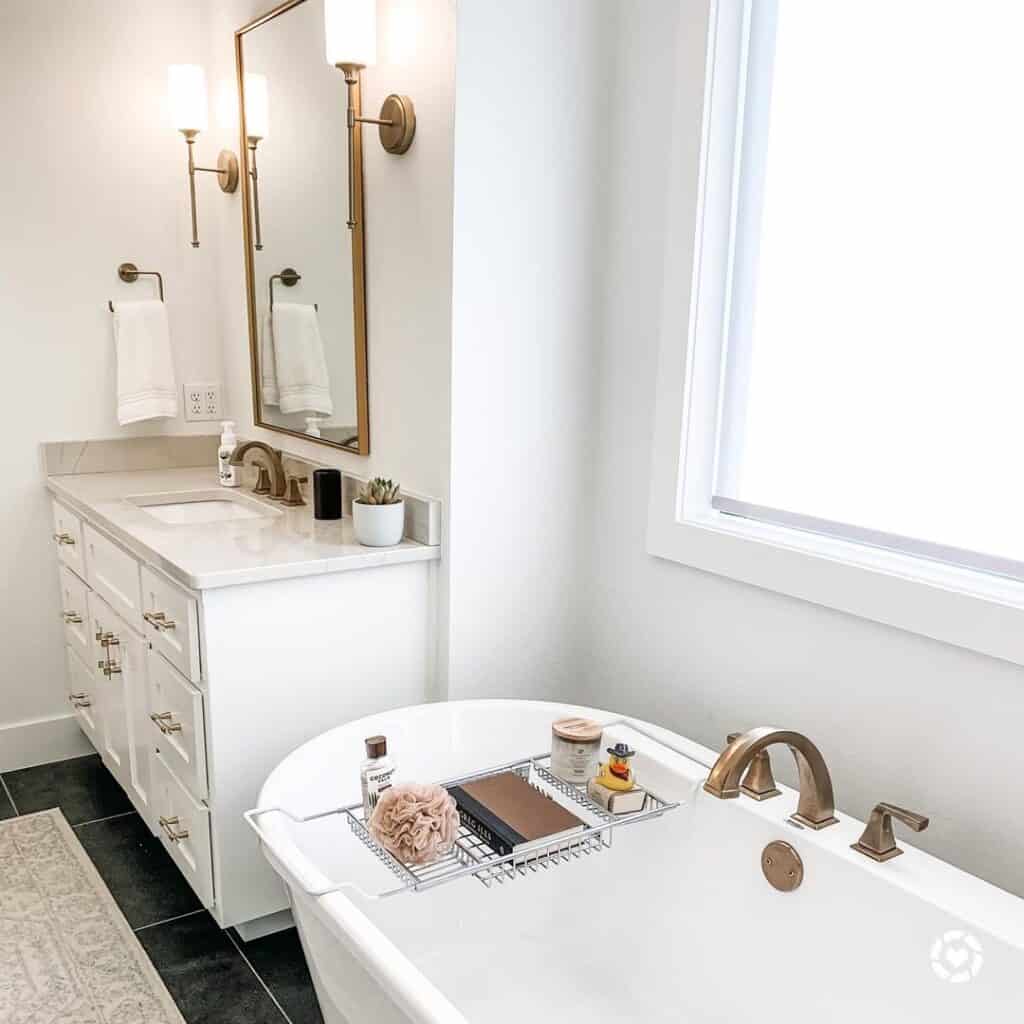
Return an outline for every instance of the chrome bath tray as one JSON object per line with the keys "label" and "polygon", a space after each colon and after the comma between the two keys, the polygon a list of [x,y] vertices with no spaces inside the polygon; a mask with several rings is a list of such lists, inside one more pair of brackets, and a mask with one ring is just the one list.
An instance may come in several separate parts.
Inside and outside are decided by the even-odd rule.
{"label": "chrome bath tray", "polygon": [[639,811],[613,815],[592,800],[584,789],[556,777],[550,770],[550,754],[540,754],[440,783],[445,789],[511,770],[548,795],[559,794],[563,799],[559,800],[586,823],[583,831],[550,844],[532,847],[526,852],[500,855],[462,824],[451,853],[429,864],[413,865],[403,863],[377,842],[367,828],[361,803],[336,808],[306,817],[296,817],[283,808],[269,808],[247,812],[244,817],[273,855],[284,862],[288,859],[279,853],[274,842],[259,826],[258,819],[268,813],[280,813],[299,825],[341,815],[355,835],[398,880],[398,886],[377,894],[371,894],[350,882],[337,882],[315,890],[305,889],[307,894],[316,897],[349,888],[356,889],[369,899],[378,899],[404,892],[421,892],[463,877],[472,876],[488,887],[541,871],[597,853],[611,846],[614,832],[621,827],[658,817],[678,807],[680,802],[664,800],[648,789],[644,805]]}

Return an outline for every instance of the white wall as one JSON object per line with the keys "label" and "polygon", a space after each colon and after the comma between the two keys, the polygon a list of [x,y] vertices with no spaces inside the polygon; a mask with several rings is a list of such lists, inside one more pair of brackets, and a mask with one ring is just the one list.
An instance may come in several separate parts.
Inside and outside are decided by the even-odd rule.
{"label": "white wall", "polygon": [[[436,497],[447,498],[450,350],[452,198],[452,155],[455,27],[454,0],[379,0],[379,63],[363,72],[363,103],[365,116],[374,116],[390,91],[411,95],[417,112],[417,133],[411,149],[401,158],[385,153],[371,127],[364,128],[364,153],[371,456],[364,458],[253,427],[240,203],[218,209],[219,269],[223,288],[220,321],[231,407],[241,433],[363,476],[381,474],[401,481],[408,489]],[[264,0],[224,0],[211,11],[211,54],[209,72],[217,133],[237,146],[238,132],[233,32],[274,5]],[[335,129],[344,141],[345,108],[339,99]]]}
{"label": "white wall", "polygon": [[[39,441],[161,433],[208,432],[208,425],[186,427],[181,419],[157,421],[124,431],[115,419],[114,353],[107,299],[152,295],[151,278],[128,287],[117,280],[116,267],[126,259],[164,274],[178,382],[216,380],[222,375],[215,308],[217,263],[210,248],[190,249],[185,144],[170,125],[166,102],[166,65],[175,62],[203,62],[207,36],[203,0],[144,5],[123,0],[39,0],[5,10],[0,38],[0,94],[4,101],[4,157],[0,164],[0,218],[5,243],[0,247],[0,319],[7,385],[2,414],[4,500],[0,518],[0,569],[8,588],[3,610],[5,667],[0,676],[0,731],[13,723],[65,714],[63,651],[55,562],[38,450]],[[225,202],[211,175],[200,182],[200,227],[213,232],[212,209]],[[216,143],[200,139],[199,150],[206,157]]]}
{"label": "white wall", "polygon": [[458,10],[452,366],[452,474],[448,570],[450,575],[449,686],[451,697],[517,694],[538,697],[560,696],[581,681],[577,639],[586,596],[581,592],[591,469],[597,341],[601,327],[600,293],[609,86],[606,73],[611,4],[603,0],[523,0],[514,4],[461,0]]}
{"label": "white wall", "polygon": [[[840,809],[862,818],[881,799],[930,814],[932,826],[913,842],[1016,893],[1024,894],[1019,784],[1024,713],[1024,672],[1016,666],[650,557],[644,551],[661,289],[686,287],[687,283],[661,281],[664,246],[688,243],[663,235],[663,211],[673,167],[669,107],[658,99],[701,88],[707,1],[644,0],[644,18],[627,17],[634,4],[621,5],[618,46],[615,188],[607,211],[609,268],[598,416],[594,449],[597,459],[589,575],[583,583],[591,614],[584,686],[566,696],[620,709],[662,722],[718,750],[728,731],[771,723],[804,731],[820,745],[831,768]],[[695,159],[699,125],[681,122],[675,129],[686,133],[680,159]],[[780,749],[773,761],[790,775],[790,756]]]}

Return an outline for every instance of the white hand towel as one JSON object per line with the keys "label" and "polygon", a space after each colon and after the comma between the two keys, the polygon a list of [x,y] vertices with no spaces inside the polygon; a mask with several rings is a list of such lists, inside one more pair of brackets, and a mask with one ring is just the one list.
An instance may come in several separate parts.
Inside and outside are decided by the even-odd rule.
{"label": "white hand towel", "polygon": [[113,327],[117,360],[117,417],[121,425],[158,417],[175,417],[178,412],[178,398],[170,345],[168,321],[164,302],[157,300],[114,303]]}
{"label": "white hand towel", "polygon": [[272,310],[274,358],[279,397],[279,407],[284,414],[306,411],[332,415],[333,409],[327,365],[315,307],[305,304],[276,302]]}
{"label": "white hand towel", "polygon": [[260,367],[262,402],[263,406],[280,406],[280,397],[278,388],[274,344],[272,315],[268,312],[263,321],[260,350]]}

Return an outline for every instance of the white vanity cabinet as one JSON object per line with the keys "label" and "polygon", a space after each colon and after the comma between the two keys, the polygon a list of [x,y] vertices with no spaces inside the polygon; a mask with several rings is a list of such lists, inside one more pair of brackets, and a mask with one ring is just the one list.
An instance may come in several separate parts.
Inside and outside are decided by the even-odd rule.
{"label": "white vanity cabinet", "polygon": [[[70,707],[85,734],[220,926],[236,926],[247,939],[287,925],[288,896],[264,857],[242,814],[256,805],[265,778],[288,753],[332,724],[431,699],[434,650],[432,632],[435,573],[419,547],[408,561],[379,563],[379,555],[353,569],[270,579],[262,569],[228,585],[217,580],[202,589],[185,586],[145,547],[134,551],[127,537],[110,532],[109,507],[67,506],[63,491],[53,487],[55,548],[58,554]],[[339,779],[339,792],[351,793],[357,779]]]}

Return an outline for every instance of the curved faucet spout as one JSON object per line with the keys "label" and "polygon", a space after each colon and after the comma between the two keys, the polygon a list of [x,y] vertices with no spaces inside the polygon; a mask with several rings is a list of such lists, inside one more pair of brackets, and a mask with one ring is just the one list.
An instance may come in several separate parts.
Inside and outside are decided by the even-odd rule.
{"label": "curved faucet spout", "polygon": [[740,796],[740,778],[755,756],[765,748],[778,743],[787,745],[793,754],[798,767],[800,794],[797,811],[791,818],[798,823],[814,829],[820,829],[837,822],[834,812],[834,796],[830,775],[819,749],[805,736],[796,732],[769,727],[758,727],[740,735],[721,753],[704,785],[704,790],[719,799],[731,799]]}
{"label": "curved faucet spout", "polygon": [[269,497],[279,500],[285,496],[286,477],[280,453],[262,441],[248,441],[241,444],[235,448],[230,459],[230,465],[239,466],[243,465],[245,454],[251,450],[256,450],[264,455],[271,480],[271,488]]}

